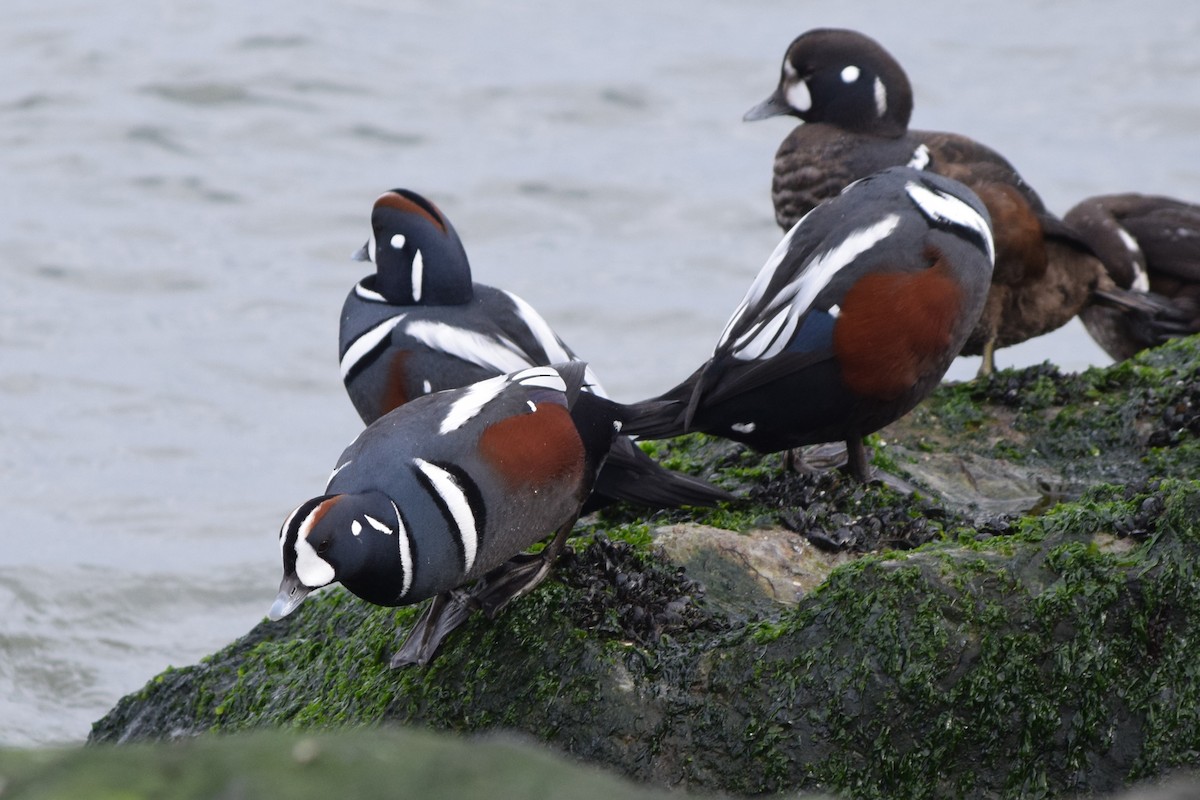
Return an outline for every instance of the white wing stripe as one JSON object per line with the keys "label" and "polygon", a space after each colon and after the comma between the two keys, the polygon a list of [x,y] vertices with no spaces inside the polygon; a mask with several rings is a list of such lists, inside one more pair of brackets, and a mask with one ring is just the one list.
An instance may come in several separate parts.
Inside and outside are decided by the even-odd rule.
{"label": "white wing stripe", "polygon": [[499,373],[510,373],[532,366],[528,356],[509,340],[499,337],[488,336],[472,331],[443,323],[426,320],[414,320],[405,326],[405,333],[434,350],[439,350],[462,360]]}
{"label": "white wing stripe", "polygon": [[493,400],[504,390],[506,383],[504,376],[498,376],[465,387],[460,396],[453,401],[439,427],[439,433],[443,435],[460,428],[477,415],[485,405]]}
{"label": "white wing stripe", "polygon": [[549,367],[536,367],[520,372],[513,376],[513,381],[524,386],[536,386],[566,393],[566,385],[561,375],[555,370]]}
{"label": "white wing stripe", "polygon": [[792,307],[800,311],[806,311],[818,295],[840,270],[890,235],[900,223],[900,215],[890,214],[877,223],[853,232],[835,247],[819,256],[805,272],[792,302]]}
{"label": "white wing stripe", "polygon": [[[836,246],[815,258],[793,282],[781,288],[768,307],[760,311],[761,316],[772,315],[767,321],[756,324],[738,338],[731,347],[731,355],[743,361],[772,357],[781,352],[796,329],[802,315],[806,313],[820,291],[825,288],[838,272],[892,233],[900,223],[899,215],[891,214],[874,224],[854,231]],[[742,315],[757,302],[782,258],[781,249],[801,223],[797,223],[765,265],[748,294],[727,325],[718,344],[718,348],[727,344],[728,336]]]}

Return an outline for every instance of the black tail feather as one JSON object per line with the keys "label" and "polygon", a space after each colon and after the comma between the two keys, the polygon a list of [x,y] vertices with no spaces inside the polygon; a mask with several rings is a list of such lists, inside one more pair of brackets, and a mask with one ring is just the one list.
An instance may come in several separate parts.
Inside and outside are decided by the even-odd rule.
{"label": "black tail feather", "polygon": [[1147,345],[1160,344],[1170,339],[1190,335],[1200,330],[1200,320],[1191,302],[1175,302],[1171,299],[1155,293],[1115,288],[1093,291],[1093,298],[1096,302],[1119,311],[1125,315],[1131,330]]}
{"label": "black tail feather", "polygon": [[687,432],[685,417],[687,409],[687,397],[683,400],[672,400],[652,399],[626,405],[627,414],[623,420],[622,432],[630,436],[648,439],[664,439],[682,435]]}
{"label": "black tail feather", "polygon": [[584,511],[595,510],[613,500],[622,500],[652,507],[709,506],[737,499],[734,495],[702,479],[669,470],[658,464],[626,436],[616,438],[593,487],[593,497]]}

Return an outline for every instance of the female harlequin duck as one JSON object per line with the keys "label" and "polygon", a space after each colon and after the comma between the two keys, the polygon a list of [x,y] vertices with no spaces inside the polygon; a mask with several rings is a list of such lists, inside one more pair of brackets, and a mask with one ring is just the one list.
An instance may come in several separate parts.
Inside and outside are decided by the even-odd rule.
{"label": "female harlequin duck", "polygon": [[726,326],[709,361],[683,383],[651,402],[674,401],[656,413],[648,413],[626,426],[626,432],[658,438],[698,430],[738,440],[766,453],[821,442],[846,440],[851,473],[864,482],[870,477],[861,439],[908,412],[937,385],[977,321],[987,295],[994,255],[992,235],[985,206],[964,185],[934,174],[904,167],[889,169],[848,185],[839,195],[819,205],[792,228],[772,254]]}
{"label": "female harlequin duck", "polygon": [[[445,389],[462,387],[488,378],[530,367],[578,360],[533,307],[513,293],[473,282],[467,254],[452,224],[435,204],[415,192],[396,188],[378,197],[372,210],[372,236],[354,257],[374,263],[377,271],[358,282],[344,302],[340,331],[341,374],[348,393],[361,418],[368,424],[414,398]],[[654,506],[707,505],[734,499],[732,495],[704,481],[664,469],[623,436],[614,445],[586,510],[591,511],[616,498]],[[603,396],[603,390],[589,367],[585,374],[585,390]]]}
{"label": "female harlequin duck", "polygon": [[[416,399],[372,422],[342,454],[323,494],[300,505],[286,518],[280,533],[284,576],[269,618],[278,619],[292,612],[312,590],[336,582],[366,601],[385,606],[406,605],[437,597],[391,662],[393,666],[430,661],[443,638],[478,607],[492,618],[505,604],[536,586],[548,573],[592,488],[592,484],[629,410],[625,407],[581,390],[586,365],[575,362],[553,367],[536,367]],[[553,532],[554,540],[539,556],[514,556]]]}
{"label": "female harlequin duck", "polygon": [[989,210],[995,235],[996,259],[991,290],[979,323],[964,345],[963,354],[983,354],[982,375],[994,369],[994,349],[1023,341],[1061,327],[1088,303],[1095,288],[1114,289],[1099,263],[1066,225],[1047,211],[1040,198],[1005,158],[986,146],[958,134],[908,130],[913,104],[911,86],[900,64],[874,40],[852,30],[815,29],[796,38],[785,53],[779,85],[768,99],[746,113],[746,121],[791,114],[804,122],[786,137],[776,153],[772,194],[778,223],[786,230],[820,201],[833,196],[850,182],[890,166],[910,165],[958,180],[974,191]]}
{"label": "female harlequin duck", "polygon": [[1092,304],[1080,314],[1090,335],[1117,361],[1172,337],[1200,332],[1200,206],[1169,197],[1126,193],[1091,197],[1078,203],[1064,217],[1094,250],[1117,287],[1151,293],[1149,297],[1157,302],[1157,312],[1147,325],[1144,317],[1131,316],[1111,308]]}

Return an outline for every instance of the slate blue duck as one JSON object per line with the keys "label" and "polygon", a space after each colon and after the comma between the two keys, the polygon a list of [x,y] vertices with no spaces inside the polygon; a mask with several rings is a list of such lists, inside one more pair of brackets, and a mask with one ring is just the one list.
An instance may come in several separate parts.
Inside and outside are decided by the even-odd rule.
{"label": "slate blue duck", "polygon": [[[285,520],[279,533],[284,575],[269,615],[274,621],[293,612],[311,591],[338,581],[354,595],[376,605],[399,606],[435,598],[392,660],[392,666],[429,663],[445,637],[478,608],[490,617],[545,579],[576,520],[630,409],[582,390],[586,366],[581,361],[560,365],[529,368],[469,385],[420,397],[378,418],[342,453],[322,494],[299,505]],[[529,546],[553,534],[553,539],[539,555],[521,555]]]}
{"label": "slate blue duck", "polygon": [[875,40],[854,30],[813,29],[796,38],[786,51],[777,88],[769,97],[744,115],[749,121],[788,114],[802,121],[781,143],[775,157],[772,196],[778,223],[786,230],[820,202],[835,195],[850,182],[891,166],[910,165],[957,180],[972,189],[988,209],[995,237],[996,261],[988,299],[978,324],[964,344],[963,354],[983,356],[981,375],[994,370],[994,350],[1058,329],[1093,301],[1096,289],[1119,293],[1078,233],[1046,209],[1041,199],[1006,158],[985,145],[959,134],[909,129],[913,98],[910,82],[897,60]]}
{"label": "slate blue duck", "polygon": [[699,430],[738,441],[762,452],[776,452],[810,444],[845,440],[851,475],[864,482],[871,477],[861,439],[908,412],[937,385],[977,322],[987,296],[995,251],[986,208],[963,184],[932,173],[905,167],[888,169],[850,184],[838,195],[818,205],[791,228],[769,258],[722,332],[711,358],[686,380],[654,400],[659,410],[639,416],[625,431],[653,439]]}
{"label": "slate blue duck", "polygon": [[[461,386],[528,367],[579,360],[532,305],[510,292],[474,282],[466,250],[449,218],[431,201],[414,191],[400,188],[383,193],[374,203],[371,216],[372,236],[354,257],[374,263],[376,271],[356,283],[344,302],[340,330],[340,372],[352,402],[366,424],[419,396]],[[618,499],[650,506],[709,505],[735,498],[704,480],[662,468],[626,437],[621,437],[613,446],[586,511],[594,510]],[[584,389],[602,396],[605,392],[589,367],[585,372]]]}

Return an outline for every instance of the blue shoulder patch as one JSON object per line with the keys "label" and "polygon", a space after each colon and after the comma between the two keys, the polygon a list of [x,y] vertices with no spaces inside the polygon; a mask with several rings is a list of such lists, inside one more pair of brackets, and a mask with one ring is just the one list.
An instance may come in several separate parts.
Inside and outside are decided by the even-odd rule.
{"label": "blue shoulder patch", "polygon": [[818,309],[814,309],[809,312],[785,349],[790,352],[807,353],[832,349],[833,330],[836,322],[836,317],[828,312]]}

